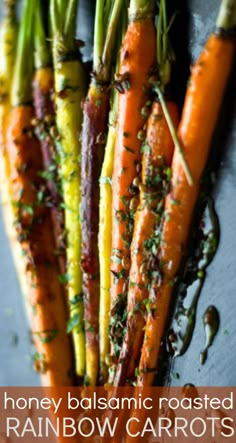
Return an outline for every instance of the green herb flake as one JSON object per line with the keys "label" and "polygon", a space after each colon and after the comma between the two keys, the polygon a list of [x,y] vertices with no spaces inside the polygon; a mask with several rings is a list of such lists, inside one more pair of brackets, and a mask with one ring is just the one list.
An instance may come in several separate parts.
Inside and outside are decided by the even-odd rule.
{"label": "green herb flake", "polygon": [[130,198],[127,196],[124,196],[120,197],[121,202],[125,205],[124,206],[130,205],[129,204],[130,202]]}
{"label": "green herb flake", "polygon": [[172,372],[171,374],[173,379],[179,380],[180,378],[180,374],[177,372]]}
{"label": "green herb flake", "polygon": [[83,295],[82,293],[80,294],[73,295],[75,296],[73,298],[69,300],[69,303],[70,305],[75,307],[77,304],[82,302],[83,300]]}
{"label": "green herb flake", "polygon": [[118,264],[122,264],[121,263],[122,260],[118,257],[116,255],[112,255],[110,258],[111,261]]}
{"label": "green herb flake", "polygon": [[99,183],[102,184],[107,184],[112,185],[112,181],[111,177],[105,176],[101,176],[99,180]]}
{"label": "green herb flake", "polygon": [[84,378],[84,386],[88,386],[86,387],[90,386],[90,380],[88,375],[85,375]]}
{"label": "green herb flake", "polygon": [[151,149],[148,143],[146,142],[144,142],[141,147],[140,153],[142,154],[144,153],[148,153],[146,154],[150,153]]}
{"label": "green herb flake", "polygon": [[77,312],[72,315],[68,321],[67,326],[67,333],[69,333],[76,328],[82,327],[81,326],[81,314]]}
{"label": "green herb flake", "polygon": [[40,341],[45,344],[46,343],[50,343],[56,336],[58,332],[58,329],[54,328],[56,329],[49,330],[45,330],[37,332],[32,333],[36,335],[37,335]]}
{"label": "green herb flake", "polygon": [[70,282],[72,278],[70,274],[68,273],[64,273],[66,274],[60,274],[58,277],[59,282],[63,284],[66,284]]}
{"label": "green herb flake", "polygon": [[12,333],[10,337],[10,344],[12,347],[16,347],[18,345],[19,341],[19,335],[18,337],[17,333]]}
{"label": "green herb flake", "polygon": [[174,198],[171,199],[171,204],[175,205],[176,206],[180,206],[181,204],[182,203],[178,200]]}
{"label": "green herb flake", "polygon": [[113,253],[115,254],[119,254],[123,251],[121,249],[113,248],[112,249]]}
{"label": "green herb flake", "polygon": [[43,191],[38,191],[37,194],[37,203],[40,204],[42,203],[45,197],[45,192]]}

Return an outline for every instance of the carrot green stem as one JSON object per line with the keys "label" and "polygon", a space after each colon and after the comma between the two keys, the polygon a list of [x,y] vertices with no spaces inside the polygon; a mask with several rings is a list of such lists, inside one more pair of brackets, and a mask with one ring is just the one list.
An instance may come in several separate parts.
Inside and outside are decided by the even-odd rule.
{"label": "carrot green stem", "polygon": [[236,26],[236,1],[234,0],[222,0],[219,12],[216,23],[217,28],[220,28],[227,31],[231,29]]}
{"label": "carrot green stem", "polygon": [[25,103],[31,102],[32,94],[30,86],[33,72],[33,65],[32,48],[31,39],[32,41],[33,20],[35,8],[35,0],[25,0],[23,7],[23,14],[19,34],[17,46],[17,53],[15,69],[13,78],[12,99],[12,105],[14,106]]}
{"label": "carrot green stem", "polygon": [[106,82],[109,78],[109,73],[112,60],[112,51],[114,47],[114,43],[117,29],[117,25],[119,18],[121,9],[123,2],[123,0],[115,0],[110,19],[105,42],[104,47],[102,58],[102,62],[104,73],[104,79]]}
{"label": "carrot green stem", "polygon": [[[76,50],[75,40],[76,22],[77,9],[78,5],[78,0],[69,0],[69,5],[67,2],[67,11],[66,18],[64,14],[66,12],[62,8],[62,0],[51,0],[50,5],[50,12],[52,31],[54,42],[53,49],[55,54],[55,59],[63,58],[67,55],[75,52]],[[65,25],[62,24],[65,23]]]}
{"label": "carrot green stem", "polygon": [[105,30],[104,29],[103,15],[104,7],[104,0],[97,0],[96,5],[95,17],[94,34],[94,49],[93,64],[93,68],[94,72],[98,72],[100,70],[101,64],[102,55],[103,51],[104,37]]}
{"label": "carrot green stem", "polygon": [[95,21],[94,44],[94,52],[93,69],[96,74],[98,80],[106,82],[109,80],[110,70],[111,64],[113,59],[112,54],[114,47],[115,39],[117,31],[117,27],[120,14],[121,8],[124,3],[122,0],[114,0],[112,8],[112,3],[110,0],[106,3],[102,0],[97,0],[96,5]]}
{"label": "carrot green stem", "polygon": [[57,0],[58,7],[60,14],[61,17],[65,16],[68,4],[68,0]]}
{"label": "carrot green stem", "polygon": [[107,25],[109,21],[111,10],[113,2],[113,0],[107,0],[105,1],[104,12],[104,22],[107,28]]}
{"label": "carrot green stem", "polygon": [[171,17],[169,24],[167,19],[166,4],[166,0],[160,0],[159,15],[157,25],[157,57],[158,71],[160,82],[163,88],[170,83],[171,73],[171,64],[174,59],[174,55],[169,41],[168,34],[173,22],[175,18],[175,14]]}
{"label": "carrot green stem", "polygon": [[65,25],[64,29],[64,33],[68,40],[69,39],[71,38],[73,40],[72,43],[73,44],[75,36],[76,24],[77,15],[78,5],[78,1],[76,0],[69,0],[67,10]]}
{"label": "carrot green stem", "polygon": [[182,160],[182,165],[189,185],[192,186],[194,183],[192,175],[187,162],[185,158],[183,150],[180,142],[178,137],[176,129],[174,125],[167,106],[165,101],[164,96],[160,87],[156,82],[154,88],[159,98],[169,129],[176,148]]}
{"label": "carrot green stem", "polygon": [[49,66],[50,66],[51,62],[51,59],[48,44],[47,46],[45,31],[44,31],[42,15],[41,4],[40,0],[37,0],[37,6],[35,20],[35,65],[37,69],[42,67]]}
{"label": "carrot green stem", "polygon": [[58,15],[57,20],[58,18],[58,27],[62,33],[64,21],[66,14],[68,2],[68,0],[56,0],[55,3],[55,8],[57,11]]}
{"label": "carrot green stem", "polygon": [[57,0],[51,0],[50,3],[50,18],[51,22],[52,34],[56,35],[60,33],[61,32],[60,19],[59,21],[60,13],[59,8]]}

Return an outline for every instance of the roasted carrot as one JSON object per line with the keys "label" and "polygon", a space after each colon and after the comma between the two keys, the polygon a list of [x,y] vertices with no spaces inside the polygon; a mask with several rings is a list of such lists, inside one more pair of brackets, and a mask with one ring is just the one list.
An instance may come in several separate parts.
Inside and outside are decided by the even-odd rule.
{"label": "roasted carrot", "polygon": [[110,347],[108,332],[110,305],[110,267],[111,245],[111,226],[112,214],[111,210],[112,206],[112,191],[111,184],[113,165],[116,131],[114,117],[115,119],[115,109],[116,105],[114,100],[112,107],[112,111],[110,111],[109,126],[105,151],[105,155],[100,178],[100,191],[99,214],[99,254],[100,276],[100,289],[99,312],[99,350],[100,356],[99,360],[100,366],[100,382],[105,383],[107,378],[107,369],[106,358],[109,353]]}
{"label": "roasted carrot", "polygon": [[[108,131],[103,164],[100,179],[99,224],[99,255],[100,277],[100,290],[99,313],[99,361],[100,365],[99,382],[105,384],[108,377],[108,371],[107,358],[109,357],[110,345],[108,330],[109,326],[110,300],[110,283],[111,279],[110,270],[111,245],[112,239],[111,231],[112,217],[112,187],[111,185],[113,169],[116,132],[117,107],[118,103],[118,91],[113,86],[110,99],[111,107],[109,115],[109,127]],[[117,58],[115,70],[119,69],[119,51],[127,26],[127,14],[129,1],[122,10],[120,21],[119,32],[117,40]]]}
{"label": "roasted carrot", "polygon": [[[144,107],[148,119],[146,139],[142,147],[142,177],[140,185],[140,202],[135,215],[133,236],[131,246],[131,264],[129,276],[129,280],[126,329],[119,360],[116,370],[114,381],[114,385],[124,385],[128,380],[132,380],[135,375],[135,369],[138,365],[144,333],[145,320],[146,314],[149,310],[149,293],[160,277],[156,267],[160,238],[161,221],[165,197],[169,189],[170,169],[174,148],[174,144],[158,98],[157,97],[152,106],[150,116],[148,117],[149,109]],[[159,11],[157,39],[157,68],[159,76],[159,80],[163,90],[168,89],[168,98],[167,105],[174,124],[177,125],[178,119],[178,113],[176,104],[170,100],[170,74],[171,56],[168,46],[166,10],[165,1],[161,0]]]}
{"label": "roasted carrot", "polygon": [[16,1],[4,1],[4,16],[0,26],[0,51],[1,55],[0,60],[0,144],[1,166],[2,177],[4,177],[3,181],[3,185],[5,185],[6,196],[2,195],[3,199],[8,200],[11,193],[10,188],[6,189],[10,186],[9,175],[10,169],[8,156],[6,148],[6,130],[8,122],[8,118],[10,109],[10,95],[13,71],[15,60],[16,46],[18,27],[16,13],[15,9],[16,5]]}
{"label": "roasted carrot", "polygon": [[81,188],[82,196],[81,200],[82,238],[81,263],[83,274],[83,282],[86,349],[86,384],[95,385],[97,380],[99,363],[99,342],[98,338],[99,328],[99,307],[100,285],[98,241],[99,211],[99,179],[103,162],[108,122],[109,104],[109,96],[110,68],[112,60],[112,52],[119,15],[122,4],[122,0],[115,0],[111,13],[109,26],[106,22],[106,15],[104,11],[105,1],[98,0],[96,6],[95,22],[94,57],[92,78],[87,96],[83,108],[82,150],[81,163]]}
{"label": "roasted carrot", "polygon": [[209,38],[200,56],[192,68],[180,124],[178,130],[178,134],[184,154],[192,175],[194,184],[189,186],[180,154],[175,150],[172,166],[171,190],[167,197],[165,205],[164,221],[161,236],[161,244],[159,256],[159,263],[157,267],[162,275],[161,283],[157,285],[154,292],[150,294],[150,313],[148,313],[139,369],[138,385],[140,386],[152,384],[157,366],[157,359],[167,317],[172,291],[172,286],[185,250],[191,219],[198,194],[201,176],[206,163],[224,92],[232,65],[235,47],[235,41],[232,37],[231,29],[236,25],[236,2],[231,0],[223,0],[221,6],[216,25],[216,31]]}
{"label": "roasted carrot", "polygon": [[[143,129],[146,119],[144,115],[145,104],[149,105],[150,91],[149,78],[155,63],[155,28],[153,19],[154,9],[154,3],[142,0],[131,0],[129,12],[129,23],[122,46],[120,57],[120,69],[117,78],[117,85],[119,93],[118,102],[118,116],[116,130],[116,139],[112,182],[113,190],[112,217],[112,245],[111,268],[112,277],[111,288],[110,335],[112,347],[111,353],[112,359],[118,359],[126,320],[126,303],[128,283],[128,276],[130,265],[130,245],[132,236],[134,215],[137,208],[138,181],[137,177],[140,166],[141,157],[140,148],[145,135]],[[115,366],[110,367],[110,380],[112,380],[112,374]]]}
{"label": "roasted carrot", "polygon": [[44,165],[44,171],[41,172],[47,183],[47,188],[45,191],[48,206],[51,208],[51,212],[54,230],[54,234],[58,258],[61,274],[65,274],[66,271],[65,258],[64,219],[61,204],[60,185],[57,168],[56,159],[56,148],[54,139],[58,136],[55,126],[55,112],[53,100],[54,82],[54,76],[51,61],[50,51],[47,43],[42,21],[42,15],[39,1],[38,0],[35,28],[35,65],[36,69],[34,74],[33,85],[33,100],[36,118],[33,122],[35,128],[35,132],[40,141]]}
{"label": "roasted carrot", "polygon": [[34,6],[32,0],[25,0],[17,50],[17,55],[12,88],[12,108],[10,114],[7,136],[7,147],[10,160],[12,199],[15,219],[14,223],[17,234],[17,239],[21,246],[25,274],[27,278],[27,302],[31,325],[32,337],[36,348],[35,361],[35,369],[41,373],[43,386],[68,386],[73,382],[72,373],[72,355],[69,338],[66,332],[66,312],[62,288],[58,279],[59,273],[54,252],[55,248],[50,213],[41,197],[42,190],[45,186],[45,181],[38,175],[43,167],[40,145],[32,132],[31,120],[34,116],[33,108],[31,104],[32,92],[30,86],[32,78],[32,47],[31,47]]}
{"label": "roasted carrot", "polygon": [[0,190],[5,228],[7,235],[11,245],[11,250],[13,255],[14,263],[21,289],[23,294],[27,294],[27,288],[26,281],[22,264],[20,247],[16,240],[16,233],[13,224],[14,218],[11,203],[11,193],[10,166],[9,158],[7,148],[7,134],[8,120],[10,109],[10,96],[12,79],[15,60],[18,29],[18,25],[16,13],[16,1],[4,1],[3,19],[0,25],[0,106]]}
{"label": "roasted carrot", "polygon": [[61,7],[61,3],[56,0],[51,0],[51,16],[53,35],[53,51],[56,113],[56,123],[59,136],[56,140],[59,162],[59,172],[61,180],[65,221],[66,239],[66,253],[67,267],[64,280],[68,288],[68,297],[70,312],[70,319],[67,332],[72,331],[76,364],[76,374],[83,377],[85,369],[85,353],[82,286],[82,278],[80,265],[81,249],[81,227],[79,210],[81,201],[80,184],[80,135],[82,120],[81,102],[85,95],[85,89],[86,85],[84,68],[79,58],[79,54],[74,40],[76,23],[77,0],[72,0],[68,3],[67,14]]}

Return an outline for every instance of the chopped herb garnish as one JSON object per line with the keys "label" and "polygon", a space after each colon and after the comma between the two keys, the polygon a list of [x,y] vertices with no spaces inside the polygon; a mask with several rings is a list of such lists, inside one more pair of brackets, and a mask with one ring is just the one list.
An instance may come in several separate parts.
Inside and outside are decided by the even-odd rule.
{"label": "chopped herb garnish", "polygon": [[99,182],[101,184],[108,184],[112,185],[112,181],[111,177],[106,176],[108,177],[103,176],[105,177],[100,177]]}
{"label": "chopped herb garnish", "polygon": [[56,329],[49,330],[45,330],[37,332],[33,332],[33,334],[37,335],[39,339],[42,343],[49,343],[54,339],[58,332],[58,329],[54,328]]}
{"label": "chopped herb garnish", "polygon": [[122,264],[121,263],[122,260],[118,257],[116,255],[112,255],[110,258],[111,261],[118,264]]}
{"label": "chopped herb garnish", "polygon": [[150,153],[151,149],[148,143],[146,142],[142,144],[140,152],[142,153],[140,154],[146,153]]}
{"label": "chopped herb garnish", "polygon": [[77,312],[72,315],[68,321],[67,326],[67,333],[70,333],[73,329],[77,328],[81,328],[82,330],[82,321],[81,314]]}
{"label": "chopped herb garnish", "polygon": [[66,284],[70,282],[72,277],[71,276],[69,273],[64,273],[66,274],[60,274],[58,277],[59,282],[63,284]]}
{"label": "chopped herb garnish", "polygon": [[77,304],[83,301],[83,295],[82,293],[80,294],[76,294],[73,298],[69,300],[69,303],[70,305],[75,307]]}

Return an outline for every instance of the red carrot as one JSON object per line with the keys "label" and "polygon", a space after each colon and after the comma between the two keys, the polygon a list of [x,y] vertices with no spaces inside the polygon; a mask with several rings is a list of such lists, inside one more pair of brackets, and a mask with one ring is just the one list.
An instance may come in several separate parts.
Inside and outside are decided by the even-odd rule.
{"label": "red carrot", "polygon": [[33,122],[35,127],[35,132],[40,141],[43,158],[44,168],[41,175],[46,179],[48,191],[47,204],[51,209],[51,213],[54,230],[54,235],[61,274],[66,273],[65,256],[64,221],[63,213],[61,207],[60,185],[55,158],[55,138],[58,136],[55,125],[55,110],[52,96],[54,89],[54,76],[51,64],[50,50],[47,44],[42,22],[42,15],[39,2],[36,18],[35,47],[35,61],[36,69],[33,81],[33,100],[36,118]]}
{"label": "red carrot", "polygon": [[107,37],[105,41],[105,32],[103,20],[104,9],[104,1],[97,1],[95,25],[95,38],[94,71],[86,100],[83,109],[84,116],[83,120],[82,139],[81,176],[81,184],[82,200],[81,198],[82,238],[81,263],[83,272],[83,281],[85,329],[86,347],[86,384],[95,385],[98,376],[99,356],[99,343],[98,338],[99,326],[98,322],[99,314],[100,281],[99,268],[98,241],[99,211],[99,180],[104,156],[107,127],[108,126],[110,69],[112,58],[111,53],[114,41],[115,33],[121,5],[121,0],[115,0],[110,21],[107,32]]}

